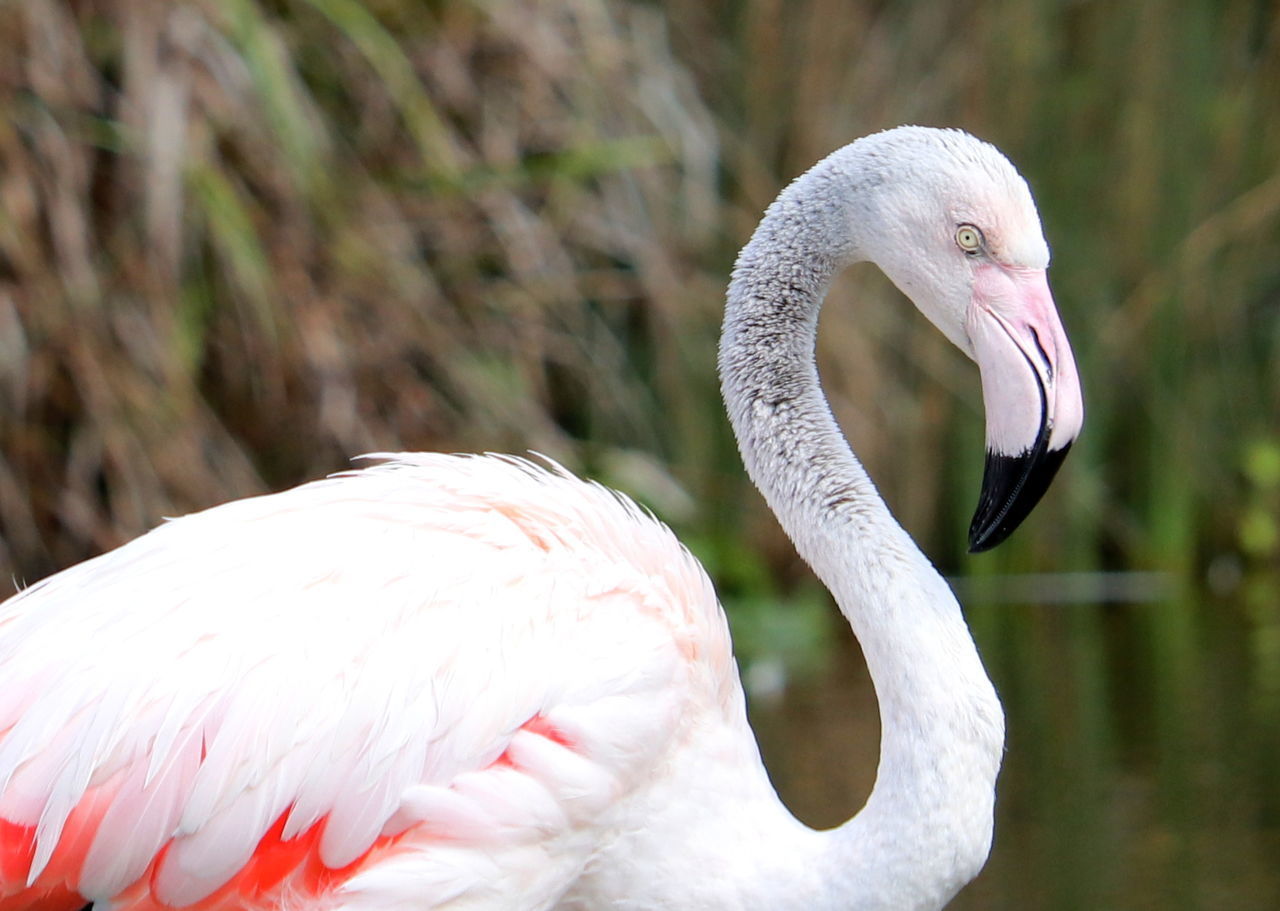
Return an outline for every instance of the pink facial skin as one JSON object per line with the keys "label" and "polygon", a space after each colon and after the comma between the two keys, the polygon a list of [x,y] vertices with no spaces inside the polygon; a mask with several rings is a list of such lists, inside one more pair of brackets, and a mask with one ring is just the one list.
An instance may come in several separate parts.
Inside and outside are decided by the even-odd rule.
{"label": "pink facial skin", "polygon": [[987,457],[979,503],[970,527],[969,542],[972,553],[987,550],[1001,542],[1023,521],[1044,494],[1081,427],[1083,410],[1079,381],[1073,357],[1051,296],[1044,269],[1015,268],[986,261],[977,265],[971,300],[964,323],[980,370],[987,418],[986,437]]}
{"label": "pink facial skin", "polygon": [[986,412],[986,438],[988,452],[1009,456],[1025,454],[1034,447],[1043,429],[1048,431],[1047,450],[1062,450],[1078,435],[1083,419],[1083,403],[1074,358],[1048,286],[1045,270],[1007,267],[988,262],[977,265],[971,301],[966,316],[966,326],[980,371]]}

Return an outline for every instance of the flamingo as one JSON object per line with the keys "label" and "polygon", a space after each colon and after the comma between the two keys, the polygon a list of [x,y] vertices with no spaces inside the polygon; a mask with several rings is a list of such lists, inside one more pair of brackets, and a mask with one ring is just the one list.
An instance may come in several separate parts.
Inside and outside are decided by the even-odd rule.
{"label": "flamingo", "polygon": [[938,909],[983,867],[992,839],[994,787],[1003,747],[1004,716],[952,591],[889,511],[840,433],[820,389],[813,356],[819,308],[831,278],[852,261],[874,261],[950,340],[978,362],[987,412],[988,460],[969,545],[984,550],[1007,536],[1039,499],[1081,426],[1083,411],[1075,364],[1046,281],[1048,251],[1028,185],[997,149],[960,131],[903,126],[856,140],[796,179],[767,211],[732,272],[719,357],[724,397],[747,469],[799,551],[829,588],[860,642],[875,685],[883,728],[877,778],[863,809],[835,830],[814,831],[794,819],[773,792],[750,728],[725,618],[705,573],[667,528],[623,496],[549,465],[497,455],[384,454],[368,467],[176,519],[112,551],[49,577],[0,604],[0,909],[236,909]]}

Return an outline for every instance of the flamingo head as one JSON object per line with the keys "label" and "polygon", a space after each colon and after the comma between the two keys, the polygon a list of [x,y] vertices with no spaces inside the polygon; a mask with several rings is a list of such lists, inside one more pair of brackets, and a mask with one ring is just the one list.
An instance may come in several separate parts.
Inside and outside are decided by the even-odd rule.
{"label": "flamingo head", "polygon": [[971,553],[986,550],[1003,541],[1025,518],[1043,495],[1082,426],[1083,404],[1075,361],[1046,280],[1049,252],[1028,185],[996,148],[960,131],[905,127],[867,137],[863,151],[877,166],[868,208],[855,215],[871,222],[860,230],[866,258],[872,259],[949,339],[977,362],[980,370],[986,414],[986,464],[980,499],[968,534]]}

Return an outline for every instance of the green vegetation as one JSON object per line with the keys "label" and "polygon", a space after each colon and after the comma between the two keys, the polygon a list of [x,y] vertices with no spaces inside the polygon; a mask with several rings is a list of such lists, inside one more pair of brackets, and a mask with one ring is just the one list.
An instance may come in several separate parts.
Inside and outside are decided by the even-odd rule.
{"label": "green vegetation", "polygon": [[961,530],[981,469],[975,372],[918,319],[878,275],[856,271],[837,287],[824,325],[823,368],[844,425],[906,523],[949,570],[984,573],[1043,568],[1160,568],[1196,585],[1214,558],[1273,562],[1274,513],[1255,503],[1261,455],[1275,449],[1280,212],[1280,63],[1275,22],[1252,5],[994,3],[948,11],[921,4],[801,3],[442,3],[238,0],[234,3],[4,4],[0,23],[14,50],[0,73],[0,310],[4,315],[0,495],[4,568],[29,579],[139,533],[158,517],[314,476],[371,447],[538,448],[663,506],[661,491],[675,484],[688,495],[671,519],[714,551],[737,548],[739,529],[774,557],[776,578],[802,575],[743,483],[717,408],[711,355],[724,281],[734,252],[781,183],[845,140],[903,120],[961,125],[1005,147],[1033,182],[1055,252],[1053,280],[1087,383],[1088,431],[1037,520],[997,555],[970,560],[961,553]]}
{"label": "green vegetation", "polygon": [[[965,556],[963,541],[982,469],[977,373],[871,269],[854,269],[832,291],[819,354],[836,412],[897,514],[946,571],[972,580],[971,620],[1011,710],[1011,755],[1003,829],[1031,834],[994,863],[977,896],[983,907],[1135,908],[1118,853],[1162,883],[1150,907],[1276,907],[1280,884],[1254,878],[1259,904],[1206,876],[1204,841],[1244,813],[1253,821],[1227,868],[1239,874],[1251,852],[1280,857],[1280,793],[1261,762],[1280,746],[1280,63],[1280,18],[1255,0],[1119,3],[1004,0],[962,5],[852,0],[565,0],[141,0],[115,3],[11,0],[0,7],[0,577],[29,581],[126,540],[169,516],[339,470],[358,452],[394,449],[537,450],[639,497],[679,529],[715,574],[746,649],[812,666],[830,638],[812,581],[743,477],[718,401],[712,353],[731,259],[780,185],[855,136],[906,121],[963,127],[1000,145],[1033,184],[1055,257],[1050,277],[1085,380],[1087,426],[1053,491],[1011,542],[990,555]],[[1008,573],[1137,570],[1165,572],[1176,596],[1158,606],[1021,611],[990,602]],[[1039,889],[1018,878],[1025,863],[1043,879]],[[1236,796],[1215,804],[1206,779]],[[1144,812],[1140,844],[1126,841]]]}

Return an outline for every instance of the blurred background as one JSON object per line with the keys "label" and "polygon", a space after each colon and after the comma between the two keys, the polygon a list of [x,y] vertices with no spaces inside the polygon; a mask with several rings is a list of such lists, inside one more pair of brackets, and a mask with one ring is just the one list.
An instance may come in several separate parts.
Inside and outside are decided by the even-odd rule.
{"label": "blurred background", "polygon": [[1263,0],[980,0],[964,4],[845,0],[475,0],[469,3],[398,0],[10,0],[0,3],[0,577],[21,584],[116,545],[170,516],[341,470],[359,452],[402,449],[539,451],[632,494],[672,524],[708,566],[730,612],[767,762],[788,803],[810,824],[833,825],[858,808],[873,778],[879,722],[856,645],[744,477],[717,396],[714,349],[728,269],[763,209],[786,181],[853,137],[904,122],[961,126],[1001,146],[1031,182],[1055,256],[1050,278],[1085,381],[1087,427],[1050,494],[1014,539],[992,554],[963,553],[983,464],[978,373],[870,267],[853,269],[834,288],[824,315],[820,365],[837,414],[901,521],[956,584],[1010,719],[993,859],[953,906],[962,909],[1276,909],[1280,900],[1280,392],[1280,11]]}

